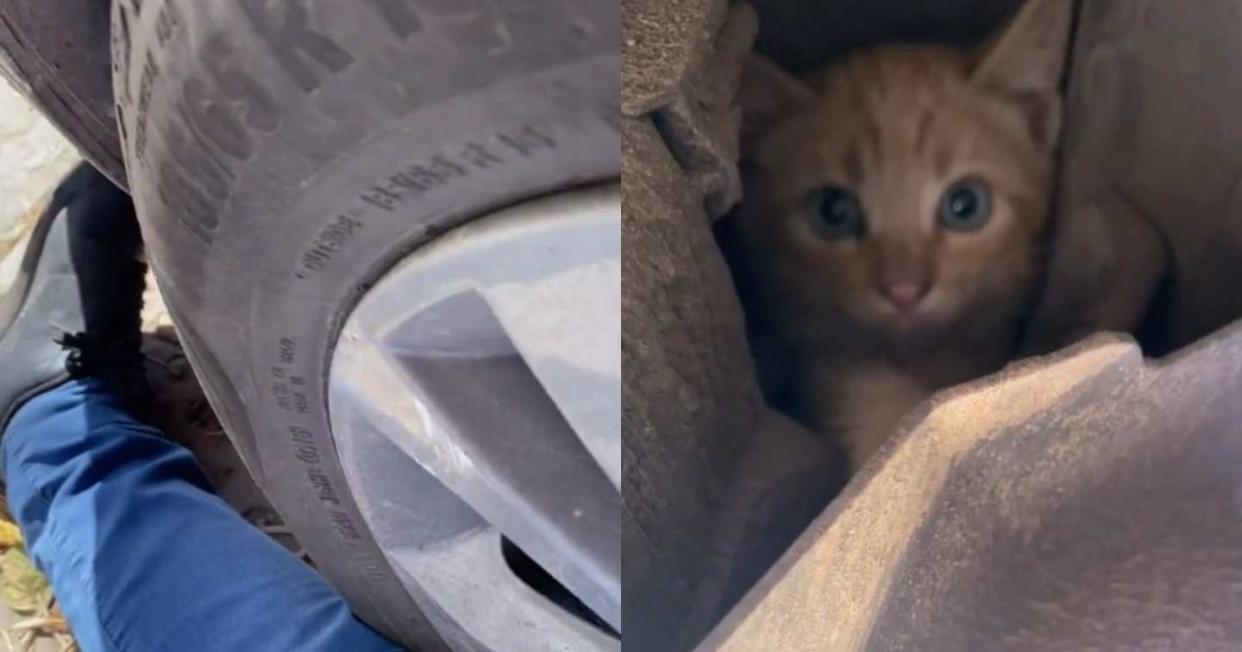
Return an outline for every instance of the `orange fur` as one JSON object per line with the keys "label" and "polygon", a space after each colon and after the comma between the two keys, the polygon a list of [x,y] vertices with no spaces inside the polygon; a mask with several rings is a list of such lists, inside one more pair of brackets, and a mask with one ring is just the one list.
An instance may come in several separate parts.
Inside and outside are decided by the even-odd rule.
{"label": "orange fur", "polygon": [[[752,327],[783,340],[797,356],[805,415],[817,428],[841,438],[855,469],[884,441],[902,415],[935,390],[995,371],[1012,356],[1021,318],[1037,280],[1038,252],[1044,233],[1060,108],[1057,86],[1065,43],[1049,37],[1067,17],[1047,6],[1064,0],[1034,0],[981,57],[937,46],[889,46],[859,53],[803,80],[795,80],[761,59],[751,62],[743,83],[745,198],[734,219],[741,250],[739,271],[749,285]],[[979,179],[990,188],[991,208],[989,222],[976,232],[949,231],[937,222],[937,208],[947,187],[962,179]],[[852,190],[866,216],[866,232],[858,237],[826,238],[815,229],[818,205],[809,198],[827,185]],[[913,310],[899,308],[884,293],[901,284],[928,288]]]}

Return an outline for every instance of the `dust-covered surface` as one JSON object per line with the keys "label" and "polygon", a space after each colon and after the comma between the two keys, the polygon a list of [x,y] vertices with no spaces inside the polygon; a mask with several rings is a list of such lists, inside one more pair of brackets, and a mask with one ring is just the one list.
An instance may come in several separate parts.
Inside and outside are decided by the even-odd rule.
{"label": "dust-covered surface", "polygon": [[725,265],[716,248],[701,201],[684,189],[693,188],[648,119],[623,121],[622,234],[623,499],[625,548],[626,644],[642,650],[683,650],[701,637],[722,612],[769,564],[827,500],[826,480],[836,461],[834,451],[822,440],[764,408],[746,346],[742,314]]}
{"label": "dust-covered surface", "polygon": [[716,32],[724,23],[727,11],[727,3],[713,0],[628,0],[621,4],[623,38],[622,57],[622,110],[625,115],[635,117],[668,103],[677,94],[679,86],[710,56]]}
{"label": "dust-covered surface", "polygon": [[1233,326],[1167,361],[1145,363],[1131,339],[1105,335],[1052,357],[1021,363],[997,376],[941,394],[857,478],[704,645],[705,650],[922,650],[1235,649],[1242,627],[1237,618],[1242,572],[1238,460],[1242,458],[1242,422],[1236,397],[1242,384],[1242,327]]}
{"label": "dust-covered surface", "polygon": [[1235,288],[1242,269],[1242,175],[1242,122],[1235,117],[1242,97],[1242,57],[1238,56],[1237,28],[1240,5],[1236,0],[1197,0],[1189,4],[1159,0],[1093,0],[1081,4],[1071,68],[1056,233],[1043,297],[1031,326],[1037,352],[1096,330],[1136,332],[1147,355],[1165,355],[1242,317],[1242,293]]}
{"label": "dust-covered surface", "polygon": [[882,452],[869,462],[833,506],[817,520],[702,648],[711,650],[842,650],[866,648],[876,614],[882,609],[899,576],[900,565],[915,536],[935,507],[958,459],[1038,414],[1052,409],[1079,386],[1119,363],[1140,368],[1137,347],[1108,337],[1059,356],[1057,361],[1039,361],[1020,365],[997,376],[940,394],[922,422],[913,414],[907,422],[908,432],[893,438]]}
{"label": "dust-covered surface", "polygon": [[0,204],[0,257],[20,239],[25,217],[32,213],[49,189],[65,174],[80,161],[80,157],[72,145],[51,125],[6,83],[0,82],[0,197],[5,198]]}

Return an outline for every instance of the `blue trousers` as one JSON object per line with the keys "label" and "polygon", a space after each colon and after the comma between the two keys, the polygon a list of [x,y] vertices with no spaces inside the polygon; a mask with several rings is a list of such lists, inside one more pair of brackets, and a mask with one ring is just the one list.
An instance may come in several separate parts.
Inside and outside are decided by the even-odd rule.
{"label": "blue trousers", "polygon": [[356,620],[342,599],[320,576],[244,520],[214,494],[190,453],[122,413],[102,382],[88,379],[71,381],[28,402],[15,415],[0,440],[0,455],[11,511],[22,529],[35,565],[46,574],[83,651],[277,651],[282,652],[395,650],[394,646]]}

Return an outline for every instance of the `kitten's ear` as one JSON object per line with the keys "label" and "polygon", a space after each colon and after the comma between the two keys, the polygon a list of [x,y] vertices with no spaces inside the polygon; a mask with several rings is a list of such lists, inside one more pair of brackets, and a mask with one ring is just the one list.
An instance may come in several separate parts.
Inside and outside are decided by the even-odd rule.
{"label": "kitten's ear", "polygon": [[750,54],[743,65],[739,95],[743,118],[742,135],[742,147],[744,156],[751,149],[756,139],[791,115],[815,100],[815,94],[811,87],[784,70],[770,60],[758,54]]}
{"label": "kitten's ear", "polygon": [[1069,45],[1073,11],[1073,0],[1028,0],[1008,25],[984,45],[971,76],[972,82],[1010,98],[1020,106],[1027,118],[1031,134],[1037,145],[1049,151],[1055,147],[1060,134],[1061,112],[1060,82],[1062,78]]}

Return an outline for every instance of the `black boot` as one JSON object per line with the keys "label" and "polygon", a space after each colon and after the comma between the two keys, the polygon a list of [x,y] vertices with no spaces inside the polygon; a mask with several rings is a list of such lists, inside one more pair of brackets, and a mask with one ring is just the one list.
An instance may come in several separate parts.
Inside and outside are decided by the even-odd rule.
{"label": "black boot", "polygon": [[131,199],[85,163],[60,182],[49,207],[35,228],[15,282],[0,300],[0,433],[18,408],[28,400],[75,377],[89,376],[105,379],[130,413],[141,419],[149,408],[151,392],[144,375],[141,351],[140,317],[145,267],[139,260],[141,239]]}

